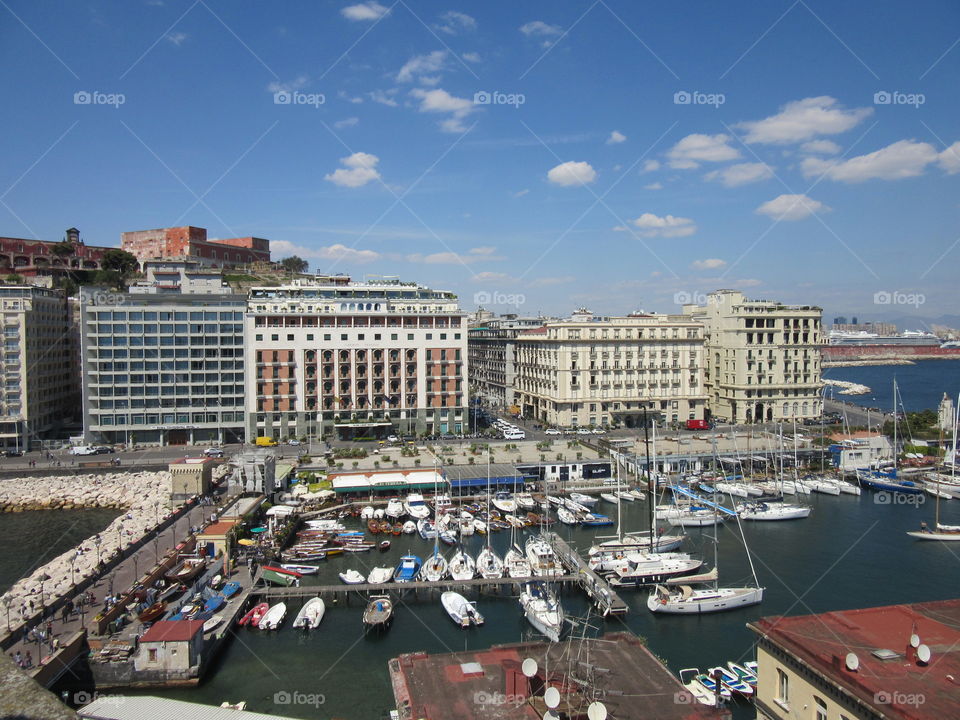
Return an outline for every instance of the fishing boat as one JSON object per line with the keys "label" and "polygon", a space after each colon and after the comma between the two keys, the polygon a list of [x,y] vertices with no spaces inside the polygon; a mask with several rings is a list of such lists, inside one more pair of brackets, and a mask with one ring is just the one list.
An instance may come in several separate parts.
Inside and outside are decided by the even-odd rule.
{"label": "fishing boat", "polygon": [[322,598],[316,597],[307,601],[298,613],[293,623],[293,628],[315,629],[321,622],[325,613],[325,604]]}
{"label": "fishing boat", "polygon": [[341,581],[345,584],[363,584],[365,581],[365,576],[359,572],[353,569],[348,569],[338,574]]}
{"label": "fishing boat", "polygon": [[368,530],[371,534],[376,535],[380,533],[380,521],[375,519],[370,519],[367,523]]}
{"label": "fishing boat", "polygon": [[716,666],[708,670],[709,676],[720,680],[721,687],[729,690],[732,694],[737,695],[746,699],[752,699],[755,693],[754,687],[744,680],[738,677],[736,673],[724,666]]}
{"label": "fishing boat", "polygon": [[422,562],[420,558],[411,554],[402,557],[394,572],[394,581],[400,583],[413,581],[416,577],[420,569]]}
{"label": "fishing boat", "polygon": [[419,493],[409,493],[404,504],[404,509],[409,516],[415,520],[428,518],[430,514],[430,510],[424,499],[423,495]]}
{"label": "fishing boat", "polygon": [[164,575],[165,579],[172,583],[189,584],[205,570],[206,566],[205,560],[201,558],[195,559],[187,559],[168,572]]}
{"label": "fishing boat", "polygon": [[279,566],[285,570],[289,570],[294,572],[301,576],[304,575],[310,575],[317,574],[319,569],[316,565],[311,565],[288,563],[283,563]]}
{"label": "fishing boat", "polygon": [[454,554],[449,563],[449,570],[451,577],[455,580],[468,580],[473,578],[476,573],[476,567],[475,562],[471,555],[461,548]]}
{"label": "fishing boat", "polygon": [[220,593],[227,599],[231,598],[234,595],[241,590],[241,586],[239,582],[231,581],[226,583]]}
{"label": "fishing boat", "polygon": [[563,608],[555,594],[545,582],[532,581],[524,584],[519,601],[528,622],[537,630],[553,642],[558,642],[563,631],[564,623],[564,615]]}
{"label": "fishing boat", "polygon": [[680,681],[696,700],[698,703],[709,706],[717,706],[717,695],[701,683],[697,677],[701,674],[699,668],[687,668],[679,671]]}
{"label": "fishing boat", "polygon": [[351,543],[346,543],[340,548],[342,552],[353,553],[366,552],[371,550],[377,546],[373,543],[357,542],[349,542]]}
{"label": "fishing boat", "polygon": [[441,596],[441,603],[444,609],[454,622],[464,628],[470,627],[472,625],[481,625],[485,622],[483,616],[476,610],[475,606],[464,597],[458,593],[451,591],[446,591]]}
{"label": "fishing boat", "polygon": [[404,505],[400,500],[395,498],[389,500],[385,509],[385,516],[393,520],[396,520],[402,517],[405,513]]}
{"label": "fishing boat", "polygon": [[377,585],[386,584],[393,578],[394,568],[390,567],[374,567],[368,575],[366,580],[368,584]]}
{"label": "fishing boat", "polygon": [[261,619],[258,624],[258,628],[262,630],[277,630],[285,617],[287,611],[287,607],[284,601],[270,607],[266,614]]}
{"label": "fishing boat", "polygon": [[213,616],[205,620],[203,625],[202,632],[205,633],[209,633],[221,625],[224,621],[224,617],[221,615],[213,615]]}
{"label": "fishing boat", "polygon": [[139,621],[143,623],[152,622],[162,616],[166,612],[167,604],[166,602],[156,602],[145,609],[137,616]]}
{"label": "fishing boat", "polygon": [[266,571],[267,570],[273,571],[280,574],[291,576],[297,579],[299,579],[303,574],[295,570],[283,568],[282,566],[263,565],[262,569]]}
{"label": "fishing boat", "polygon": [[696,679],[706,690],[715,696],[719,695],[721,702],[726,702],[732,700],[732,692],[727,688],[723,687],[722,682],[719,682],[706,673],[697,673]]}
{"label": "fishing boat", "polygon": [[525,553],[534,577],[559,577],[563,575],[563,569],[555,554],[551,544],[542,536],[535,536],[528,538],[525,547]]}
{"label": "fishing boat", "polygon": [[389,596],[385,595],[380,595],[371,597],[363,613],[362,620],[364,627],[369,631],[379,631],[388,629],[393,620],[393,603]]}
{"label": "fishing boat", "polygon": [[516,499],[507,491],[500,491],[495,494],[491,500],[491,502],[496,509],[504,513],[512,513],[516,511],[517,507]]}
{"label": "fishing boat", "polygon": [[749,670],[748,668],[733,661],[728,661],[727,666],[736,676],[737,678],[755,688],[758,686],[758,678],[754,671]]}
{"label": "fishing boat", "polygon": [[268,611],[270,607],[268,603],[259,603],[242,617],[237,624],[239,626],[248,626],[257,627],[260,621]]}

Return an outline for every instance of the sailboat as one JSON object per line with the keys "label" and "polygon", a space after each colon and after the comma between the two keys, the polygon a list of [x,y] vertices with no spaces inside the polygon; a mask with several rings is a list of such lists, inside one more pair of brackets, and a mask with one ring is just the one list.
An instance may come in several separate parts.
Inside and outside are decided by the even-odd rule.
{"label": "sailboat", "polygon": [[476,573],[476,567],[474,559],[461,547],[452,557],[448,564],[448,569],[451,577],[455,580],[468,580],[473,578]]}
{"label": "sailboat", "polygon": [[[945,525],[940,523],[940,509],[941,493],[939,485],[939,474],[936,474],[936,487],[935,524],[933,530],[929,529],[925,522],[921,522],[921,530],[906,533],[911,537],[922,540],[947,542],[960,541],[960,526],[954,525]],[[960,396],[957,403],[954,419],[952,451],[954,461],[951,465],[951,482],[956,483],[956,455],[958,428],[960,421]]]}
{"label": "sailboat", "polygon": [[[738,525],[754,579],[754,587],[718,587],[718,535],[714,533],[714,571],[712,588],[693,589],[690,585],[681,585],[675,588],[658,584],[648,597],[647,606],[651,612],[670,614],[700,614],[720,612],[758,604],[762,601],[764,588],[759,587],[754,566],[739,518]],[[718,512],[715,505],[714,512]]]}
{"label": "sailboat", "polygon": [[860,486],[879,491],[896,492],[907,494],[922,494],[922,487],[912,481],[900,479],[898,469],[898,442],[897,438],[898,424],[898,398],[899,394],[896,380],[894,380],[893,387],[894,406],[893,464],[892,472],[884,472],[879,469],[873,470],[857,468],[857,478]]}
{"label": "sailboat", "polygon": [[[432,537],[434,541],[434,547],[433,552],[425,561],[421,567],[418,575],[423,579],[434,582],[442,580],[446,575],[448,571],[448,564],[446,559],[439,551],[439,534],[436,524],[433,529]],[[434,495],[437,495],[436,482],[434,488]],[[430,520],[421,520],[420,523],[426,523]],[[421,536],[426,537],[423,532],[421,530]]]}
{"label": "sailboat", "polygon": [[[781,424],[778,434],[780,445],[780,469],[778,474],[781,491],[779,501],[771,502],[761,500],[741,504],[736,506],[738,518],[743,520],[758,521],[781,521],[806,518],[812,513],[812,507],[804,505],[787,503],[782,502],[784,477],[783,428]],[[800,493],[800,488],[805,486],[801,481],[796,470],[797,464],[796,429],[794,435],[794,486]]]}
{"label": "sailboat", "polygon": [[524,584],[524,588],[520,596],[519,601],[527,620],[537,630],[554,642],[558,642],[562,633],[564,624],[564,611],[555,593],[544,582],[532,581]]}
{"label": "sailboat", "polygon": [[[477,569],[481,577],[489,579],[500,578],[503,574],[503,561],[491,547],[491,533],[488,533],[486,545],[480,552],[477,557],[476,563]],[[488,456],[487,499],[487,516],[489,519],[490,513],[489,456]]]}

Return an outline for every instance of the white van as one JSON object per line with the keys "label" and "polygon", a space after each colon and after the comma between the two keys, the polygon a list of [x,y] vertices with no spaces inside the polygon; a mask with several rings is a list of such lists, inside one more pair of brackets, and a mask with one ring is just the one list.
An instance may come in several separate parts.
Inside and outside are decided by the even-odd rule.
{"label": "white van", "polygon": [[76,455],[80,456],[87,455],[92,455],[97,453],[97,449],[93,446],[75,446],[71,447],[69,453],[72,455]]}
{"label": "white van", "polygon": [[521,430],[516,429],[503,430],[503,436],[505,440],[525,440],[525,432]]}

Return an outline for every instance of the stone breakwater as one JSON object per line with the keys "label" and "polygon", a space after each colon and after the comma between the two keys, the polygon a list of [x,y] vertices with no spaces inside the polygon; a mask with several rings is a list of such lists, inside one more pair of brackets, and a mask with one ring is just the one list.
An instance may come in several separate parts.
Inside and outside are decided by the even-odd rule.
{"label": "stone breakwater", "polygon": [[[126,510],[100,533],[99,558],[104,562],[137,541],[171,513],[170,496],[170,473],[163,471],[44,477],[0,481],[0,510],[7,512],[35,510],[95,508],[117,508]],[[42,593],[46,603],[68,592],[71,587],[71,558],[75,558],[72,574],[76,582],[97,573],[98,549],[91,537],[77,547],[60,555],[17,582],[0,599],[3,604],[9,596],[11,609],[15,612],[32,599],[35,609],[39,609],[41,597],[41,576],[47,576],[42,585]]]}

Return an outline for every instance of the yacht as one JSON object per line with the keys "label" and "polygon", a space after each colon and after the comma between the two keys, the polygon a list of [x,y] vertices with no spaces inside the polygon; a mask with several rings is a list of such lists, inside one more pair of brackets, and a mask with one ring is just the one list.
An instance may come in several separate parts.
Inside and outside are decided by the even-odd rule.
{"label": "yacht", "polygon": [[541,536],[528,538],[525,548],[526,555],[534,576],[541,577],[558,577],[563,575],[563,569],[556,556],[550,543]]}
{"label": "yacht", "polygon": [[563,608],[554,592],[543,582],[528,582],[521,593],[519,601],[524,610],[525,617],[533,627],[554,642],[558,642],[563,631],[564,619]]}
{"label": "yacht", "polygon": [[418,520],[428,518],[430,514],[430,510],[424,499],[423,495],[418,493],[409,493],[403,506],[406,512],[413,519]]}

